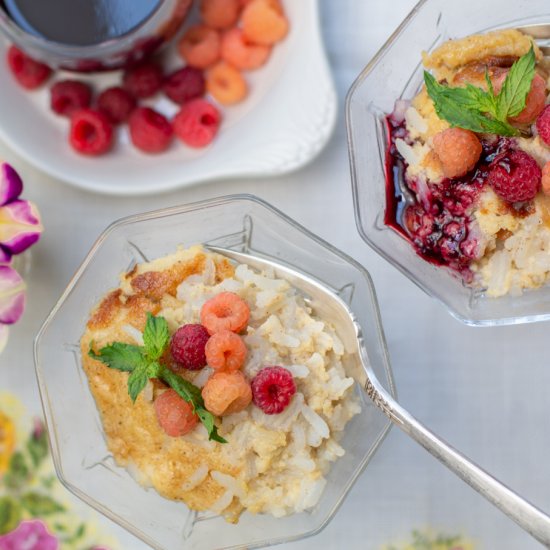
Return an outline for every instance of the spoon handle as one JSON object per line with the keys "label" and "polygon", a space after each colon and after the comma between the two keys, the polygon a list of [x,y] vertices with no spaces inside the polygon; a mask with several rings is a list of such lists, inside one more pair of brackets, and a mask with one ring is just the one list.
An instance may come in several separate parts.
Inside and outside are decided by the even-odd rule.
{"label": "spoon handle", "polygon": [[443,464],[504,513],[523,529],[548,548],[550,548],[550,517],[471,461],[428,429],[395,401],[379,382],[370,366],[365,365],[367,373],[366,392],[375,404],[379,408],[397,425]]}

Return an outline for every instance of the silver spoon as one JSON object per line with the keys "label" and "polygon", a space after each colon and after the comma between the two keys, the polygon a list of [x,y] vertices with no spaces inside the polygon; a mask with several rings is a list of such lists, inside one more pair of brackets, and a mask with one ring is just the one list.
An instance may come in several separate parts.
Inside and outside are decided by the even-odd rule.
{"label": "silver spoon", "polygon": [[366,375],[365,390],[376,406],[394,423],[421,445],[432,455],[484,497],[502,511],[522,528],[547,547],[550,547],[550,517],[506,486],[441,439],[418,421],[395,401],[378,380],[367,358],[363,343],[363,329],[355,320],[354,315],[343,300],[313,278],[270,260],[231,250],[212,246],[206,246],[212,251],[261,271],[271,268],[277,277],[284,279],[305,294],[308,302],[318,315],[332,323],[338,335],[343,339],[346,349],[354,359],[360,363]]}

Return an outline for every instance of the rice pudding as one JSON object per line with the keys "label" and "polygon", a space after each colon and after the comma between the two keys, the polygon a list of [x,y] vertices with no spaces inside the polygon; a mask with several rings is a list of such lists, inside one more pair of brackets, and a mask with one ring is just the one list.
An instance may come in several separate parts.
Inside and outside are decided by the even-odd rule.
{"label": "rice pudding", "polygon": [[[258,273],[245,265],[235,265],[222,256],[194,247],[138,266],[121,276],[120,286],[106,295],[92,313],[81,341],[83,365],[102,420],[109,448],[118,464],[127,468],[141,484],[153,487],[166,498],[178,500],[195,510],[208,510],[222,515],[234,522],[244,510],[281,516],[310,509],[317,503],[326,484],[325,475],[333,462],[346,452],[338,442],[348,421],[361,410],[354,392],[354,379],[345,373],[346,352],[342,343],[330,325],[315,316],[296,289],[269,273]],[[205,407],[209,408],[209,394],[205,391],[220,372],[217,364],[193,370],[174,364],[174,336],[184,326],[208,325],[204,310],[217,296],[235,295],[246,303],[250,310],[246,326],[237,333],[247,349],[244,364],[235,372],[228,365],[220,367],[227,377],[238,372],[251,387],[253,398],[237,412],[224,412],[215,419],[218,434],[226,443],[210,440],[205,424],[198,422],[186,435],[170,436],[165,430],[156,405],[171,389],[159,379],[151,379],[133,403],[129,395],[129,374],[112,368],[92,356],[115,342],[133,346],[142,346],[148,318],[164,319],[172,339],[171,348],[160,357],[164,368],[176,373],[202,391]],[[276,368],[295,388],[281,411],[267,414],[258,389],[264,377]]]}
{"label": "rice pudding", "polygon": [[550,110],[548,99],[548,64],[531,38],[516,30],[507,29],[445,42],[432,52],[422,54],[426,82],[412,100],[398,100],[394,112],[386,119],[389,132],[387,205],[385,221],[409,239],[419,254],[429,261],[449,268],[471,287],[482,290],[489,297],[520,294],[525,290],[539,287],[550,280]]}

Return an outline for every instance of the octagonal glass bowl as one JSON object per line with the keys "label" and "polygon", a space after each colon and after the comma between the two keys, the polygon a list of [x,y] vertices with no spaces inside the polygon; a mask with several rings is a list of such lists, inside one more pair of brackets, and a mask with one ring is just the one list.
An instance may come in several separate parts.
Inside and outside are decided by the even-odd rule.
{"label": "octagonal glass bowl", "polygon": [[35,341],[36,370],[57,473],[64,485],[87,503],[127,529],[154,548],[167,549],[253,548],[297,539],[317,533],[327,524],[387,433],[390,423],[370,401],[361,389],[362,379],[355,386],[363,411],[347,424],[342,444],[347,453],[332,466],[327,476],[327,486],[317,506],[308,512],[277,519],[269,515],[242,514],[238,524],[231,525],[218,515],[192,512],[183,504],[164,499],[151,489],[147,490],[138,485],[125,469],[117,466],[107,447],[98,413],[81,364],[79,342],[91,309],[109,290],[118,285],[119,273],[130,270],[134,264],[171,253],[180,245],[209,244],[267,257],[311,275],[339,294],[355,312],[365,335],[364,346],[369,360],[382,383],[393,393],[393,384],[374,289],[369,275],[360,265],[261,200],[249,195],[236,195],[128,217],[114,223],[100,236],[42,327]]}
{"label": "octagonal glass bowl", "polygon": [[357,78],[348,93],[346,104],[346,117],[356,223],[360,235],[375,250],[427,293],[446,306],[453,316],[469,325],[498,325],[530,322],[550,319],[550,286],[527,292],[520,296],[508,296],[497,298],[487,298],[482,291],[470,289],[452,270],[431,264],[419,256],[405,237],[383,223],[386,204],[386,175],[385,156],[388,140],[384,117],[392,112],[396,99],[412,99],[420,89],[422,82],[421,51],[431,51],[446,40],[501,28],[516,27],[539,23],[550,23],[550,3],[546,0],[465,0],[457,3],[444,0],[421,0]]}

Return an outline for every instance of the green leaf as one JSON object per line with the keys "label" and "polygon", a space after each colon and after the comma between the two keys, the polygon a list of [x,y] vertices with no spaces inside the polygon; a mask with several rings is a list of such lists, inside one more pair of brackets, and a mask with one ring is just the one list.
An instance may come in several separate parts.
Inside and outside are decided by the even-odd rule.
{"label": "green leaf", "polygon": [[3,535],[12,531],[16,528],[21,520],[22,512],[21,507],[15,499],[6,495],[5,497],[0,497],[0,535]]}
{"label": "green leaf", "polygon": [[205,426],[207,430],[209,435],[209,439],[216,441],[220,443],[227,443],[227,441],[221,436],[218,433],[217,427],[214,422],[214,416],[210,412],[205,409],[201,408],[197,408],[196,412],[199,417],[201,421]]}
{"label": "green leaf", "polygon": [[516,116],[525,108],[527,95],[528,95],[535,73],[536,57],[532,46],[528,53],[519,58],[512,66],[509,71],[497,97],[497,111],[499,119],[504,120],[507,118]]}
{"label": "green leaf", "polygon": [[48,455],[49,448],[46,430],[43,428],[38,436],[32,435],[27,442],[27,449],[31,458],[34,468],[38,468],[41,463]]}
{"label": "green leaf", "polygon": [[115,342],[104,347],[97,354],[93,351],[91,343],[88,355],[94,359],[101,361],[109,367],[120,371],[131,372],[138,366],[143,364],[145,360],[142,347],[134,345],[119,342]]}
{"label": "green leaf", "polygon": [[17,451],[11,457],[8,470],[5,474],[3,480],[6,486],[12,489],[19,489],[26,484],[30,476],[30,472],[24,456],[21,452]]}
{"label": "green leaf", "polygon": [[128,392],[133,402],[135,402],[139,394],[145,387],[149,379],[147,373],[146,367],[141,367],[134,370],[130,375],[128,379]]}
{"label": "green leaf", "polygon": [[34,517],[42,517],[62,512],[66,509],[50,497],[48,496],[33,492],[30,492],[23,495],[20,500],[22,506]]}
{"label": "green leaf", "polygon": [[150,313],[148,311],[146,324],[143,335],[144,345],[148,358],[152,360],[156,360],[161,357],[169,341],[170,337],[167,323],[165,318],[161,317],[155,317]]}
{"label": "green leaf", "polygon": [[491,100],[487,97],[485,92],[470,85],[465,88],[450,88],[441,84],[429,73],[425,71],[424,76],[427,91],[434,103],[435,109],[439,117],[449,122],[451,126],[463,128],[478,133],[493,133],[508,136],[518,135],[518,131],[506,122],[490,118],[484,115],[480,108],[487,112],[492,106]]}
{"label": "green leaf", "polygon": [[196,408],[204,408],[204,404],[200,389],[180,376],[174,373],[166,368],[162,368],[159,373],[160,378],[172,388],[186,401],[192,404],[196,412]]}

